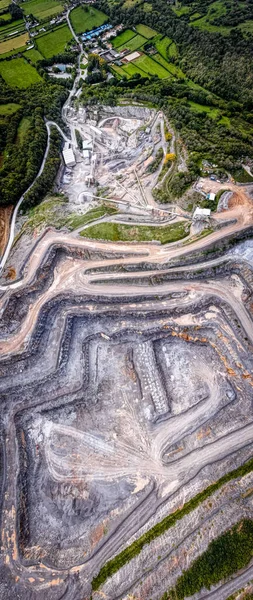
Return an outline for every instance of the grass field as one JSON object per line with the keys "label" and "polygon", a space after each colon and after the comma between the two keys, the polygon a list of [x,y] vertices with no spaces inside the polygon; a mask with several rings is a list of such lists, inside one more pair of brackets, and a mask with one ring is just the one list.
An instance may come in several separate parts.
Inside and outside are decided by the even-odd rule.
{"label": "grass field", "polygon": [[5,41],[0,42],[0,55],[9,52],[25,45],[29,38],[28,33],[24,33],[16,37],[12,37],[9,39]]}
{"label": "grass field", "polygon": [[63,5],[55,0],[28,0],[22,3],[22,10],[24,11],[25,15],[32,14],[39,19],[44,19],[50,16],[50,17],[54,15],[58,14],[63,11]]}
{"label": "grass field", "polygon": [[0,18],[1,20],[10,21],[11,17],[10,13],[5,13],[1,15],[0,13]]}
{"label": "grass field", "polygon": [[129,77],[130,75],[127,71],[123,69],[123,68],[116,65],[112,65],[114,66],[111,66],[112,71],[114,71],[116,75],[118,75],[122,77],[124,76]]}
{"label": "grass field", "polygon": [[189,104],[191,108],[194,112],[204,112],[208,114],[211,118],[215,118],[219,116],[220,114],[220,110],[216,108],[204,105],[199,104],[192,101],[189,101]]}
{"label": "grass field", "polygon": [[23,46],[21,47],[16,49],[9,52],[4,53],[0,55],[1,60],[14,56],[20,53],[25,53],[27,48],[27,46]]}
{"label": "grass field", "polygon": [[122,44],[121,46],[116,49],[119,51],[120,51],[127,48],[130,52],[137,50],[139,48],[147,41],[146,38],[145,38],[139,34],[137,34],[126,43]]}
{"label": "grass field", "polygon": [[121,33],[113,39],[112,40],[112,44],[114,48],[117,48],[125,44],[136,35],[135,32],[129,29],[127,29]]}
{"label": "grass field", "polygon": [[85,5],[84,7],[80,6],[72,10],[70,14],[71,23],[76,34],[79,34],[90,30],[97,27],[105,23],[108,19],[107,15],[93,7]]}
{"label": "grass field", "polygon": [[20,107],[20,105],[15,103],[7,103],[9,104],[4,104],[0,105],[0,116],[8,116],[14,114]]}
{"label": "grass field", "polygon": [[186,6],[183,6],[178,8],[172,7],[173,10],[179,17],[183,15],[188,14],[191,10],[191,8]]}
{"label": "grass field", "polygon": [[188,235],[189,225],[181,221],[172,225],[161,227],[137,226],[112,223],[103,223],[92,226],[81,232],[81,236],[96,239],[101,239],[109,241],[160,241],[162,244],[169,243],[182,239]]}
{"label": "grass field", "polygon": [[155,46],[158,52],[163,58],[167,60],[170,57],[174,57],[178,55],[178,53],[176,45],[170,38],[166,37],[161,37],[163,38],[158,38],[155,42]]}
{"label": "grass field", "polygon": [[149,75],[158,75],[159,78],[165,78],[169,77],[169,74],[167,70],[163,66],[159,64],[150,57],[144,54],[134,61],[134,64],[139,67],[143,70]]}
{"label": "grass field", "polygon": [[22,58],[18,58],[10,61],[4,61],[0,62],[0,74],[6,82],[12,87],[26,88],[38,82],[42,81],[42,79],[34,67],[29,64]]}
{"label": "grass field", "polygon": [[0,26],[0,42],[3,41],[11,39],[12,36],[8,35],[15,32],[15,34],[21,33],[25,31],[25,25],[23,20],[18,20],[9,24],[7,23],[6,25]]}
{"label": "grass field", "polygon": [[72,35],[67,25],[62,26],[58,27],[53,31],[40,36],[36,37],[36,43],[38,51],[46,58],[50,58],[64,51],[65,49],[66,43],[72,39]]}
{"label": "grass field", "polygon": [[141,35],[148,39],[150,39],[154,37],[157,33],[156,31],[145,25],[141,24],[140,24],[136,26],[136,31]]}
{"label": "grass field", "polygon": [[22,145],[24,142],[28,132],[29,132],[31,125],[31,118],[29,117],[23,117],[20,122],[18,128],[16,142],[17,144]]}
{"label": "grass field", "polygon": [[0,11],[1,11],[8,7],[9,3],[10,3],[9,0],[0,0]]}
{"label": "grass field", "polygon": [[39,51],[34,48],[30,50],[27,50],[25,53],[25,57],[29,59],[34,64],[35,64],[39,61],[43,59],[43,57],[40,53]]}
{"label": "grass field", "polygon": [[137,66],[135,62],[127,64],[123,66],[124,73],[127,77],[131,77],[137,73],[141,75],[142,77],[146,77],[150,75]]}
{"label": "grass field", "polygon": [[218,32],[223,35],[228,35],[231,29],[230,27],[212,25],[212,20],[226,14],[226,7],[224,3],[220,0],[216,0],[216,1],[209,5],[207,14],[204,16],[196,20],[190,22],[191,26],[197,27],[210,32]]}

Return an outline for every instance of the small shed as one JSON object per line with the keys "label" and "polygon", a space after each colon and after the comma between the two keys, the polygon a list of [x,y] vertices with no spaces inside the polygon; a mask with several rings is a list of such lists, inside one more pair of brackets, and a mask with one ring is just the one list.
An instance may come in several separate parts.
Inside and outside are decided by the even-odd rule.
{"label": "small shed", "polygon": [[209,200],[214,201],[215,201],[216,195],[214,192],[210,192],[207,197]]}

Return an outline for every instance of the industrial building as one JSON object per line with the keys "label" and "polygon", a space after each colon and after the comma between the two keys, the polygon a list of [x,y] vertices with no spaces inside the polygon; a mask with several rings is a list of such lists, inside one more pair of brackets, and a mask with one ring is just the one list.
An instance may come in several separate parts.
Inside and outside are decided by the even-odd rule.
{"label": "industrial building", "polygon": [[66,142],[64,145],[64,148],[62,153],[63,155],[64,162],[67,167],[73,167],[76,163],[75,156],[74,154],[71,146],[70,143]]}
{"label": "industrial building", "polygon": [[211,213],[211,210],[209,209],[197,207],[196,208],[193,215],[193,220],[205,220],[209,218]]}

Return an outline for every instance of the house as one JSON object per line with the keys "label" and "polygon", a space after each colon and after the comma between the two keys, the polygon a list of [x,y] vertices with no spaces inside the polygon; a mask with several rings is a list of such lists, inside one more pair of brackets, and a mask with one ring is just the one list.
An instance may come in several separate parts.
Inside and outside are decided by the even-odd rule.
{"label": "house", "polygon": [[199,207],[196,207],[196,208],[193,215],[193,220],[206,220],[210,217],[211,211],[210,209],[203,209]]}
{"label": "house", "polygon": [[212,201],[215,201],[216,195],[215,193],[211,192],[207,195],[207,198]]}

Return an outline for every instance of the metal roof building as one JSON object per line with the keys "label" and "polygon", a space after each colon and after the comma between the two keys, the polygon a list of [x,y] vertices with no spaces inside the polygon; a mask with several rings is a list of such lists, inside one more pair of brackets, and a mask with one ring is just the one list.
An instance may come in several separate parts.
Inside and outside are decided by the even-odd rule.
{"label": "metal roof building", "polygon": [[200,219],[205,219],[209,217],[211,213],[211,210],[209,209],[203,209],[199,207],[196,207],[196,208],[193,215],[193,219],[196,220]]}
{"label": "metal roof building", "polygon": [[67,147],[70,145],[66,144],[65,145],[63,151],[63,157],[65,164],[67,167],[71,167],[75,165],[76,163],[75,157],[73,151],[71,147]]}

